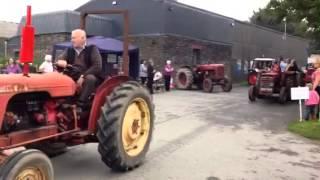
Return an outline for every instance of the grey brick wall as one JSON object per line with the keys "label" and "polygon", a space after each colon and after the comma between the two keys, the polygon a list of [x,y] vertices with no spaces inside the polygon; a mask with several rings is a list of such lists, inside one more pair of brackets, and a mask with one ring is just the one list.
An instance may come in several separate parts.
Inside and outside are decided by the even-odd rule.
{"label": "grey brick wall", "polygon": [[[36,35],[35,39],[35,43],[34,60],[41,60],[44,58],[45,54],[51,54],[53,45],[57,43],[68,41],[70,40],[70,33],[59,33],[57,34],[50,34]],[[11,38],[8,43],[8,55],[12,57],[14,57],[18,54],[14,52],[16,52],[19,51],[20,47],[20,36],[16,36],[18,37]]]}
{"label": "grey brick wall", "polygon": [[131,42],[140,48],[140,59],[147,59],[152,58],[154,61],[156,70],[157,69],[161,71],[167,59],[171,59],[173,64],[176,69],[182,66],[187,65],[192,66],[193,48],[197,47],[200,48],[200,60],[199,64],[212,63],[221,63],[226,65],[226,74],[231,78],[231,71],[233,62],[231,58],[231,46],[227,45],[204,41],[191,39],[185,37],[172,35],[159,35],[157,36],[137,36],[131,37]]}
{"label": "grey brick wall", "polygon": [[[199,64],[212,63],[222,63],[226,65],[226,74],[231,78],[233,62],[231,58],[231,46],[229,45],[215,43],[211,42],[192,39],[180,36],[170,35],[146,35],[142,36],[131,36],[131,43],[140,48],[140,59],[144,59],[148,60],[151,57],[154,61],[156,70],[162,70],[164,66],[167,59],[171,59],[176,69],[182,66],[187,65],[192,66],[193,48],[196,47],[201,48],[200,53],[200,60]],[[35,41],[35,60],[42,60],[45,54],[49,54],[52,52],[52,48],[54,44],[61,42],[70,41],[70,33],[61,33],[59,34],[53,34],[37,35]],[[20,42],[20,37],[11,38],[8,44],[9,56],[14,57],[14,52],[19,50]]]}

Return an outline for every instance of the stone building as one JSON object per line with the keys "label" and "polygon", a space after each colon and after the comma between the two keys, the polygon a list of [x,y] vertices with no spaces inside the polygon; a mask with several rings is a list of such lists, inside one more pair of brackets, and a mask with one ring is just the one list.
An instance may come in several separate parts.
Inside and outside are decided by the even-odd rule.
{"label": "stone building", "polygon": [[[36,56],[40,58],[47,50],[49,53],[52,45],[58,42],[69,40],[70,31],[79,26],[80,17],[78,13],[87,11],[109,9],[128,9],[130,17],[130,42],[140,48],[140,59],[146,59],[153,58],[158,69],[162,67],[167,59],[172,59],[175,66],[209,63],[224,63],[227,68],[227,74],[233,77],[234,81],[241,80],[245,77],[246,68],[249,61],[256,57],[276,57],[280,56],[296,58],[302,65],[307,57],[308,40],[297,37],[289,36],[283,39],[283,33],[243,22],[211,12],[186,5],[173,0],[92,0],[73,11],[59,12],[34,16],[34,24],[37,30],[36,45]],[[122,31],[122,17],[118,15],[101,15],[97,16],[91,16],[86,29],[89,35],[101,35],[109,37],[121,39]],[[10,48],[13,52],[18,50],[19,35],[10,41]]]}

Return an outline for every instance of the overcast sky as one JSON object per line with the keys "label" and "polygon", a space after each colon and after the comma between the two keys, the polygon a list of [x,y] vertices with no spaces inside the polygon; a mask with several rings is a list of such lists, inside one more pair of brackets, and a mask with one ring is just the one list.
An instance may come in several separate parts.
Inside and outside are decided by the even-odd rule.
{"label": "overcast sky", "polygon": [[[32,5],[32,10],[33,14],[38,13],[42,13],[63,10],[73,10],[89,1],[87,0],[2,0],[0,3],[0,20],[5,21],[15,22],[19,22],[22,16],[24,16],[26,12],[26,7],[28,4]],[[217,13],[223,15],[237,19],[242,20],[248,20],[251,15],[252,15],[254,10],[258,10],[259,8],[263,8],[270,0],[177,0],[181,2]]]}

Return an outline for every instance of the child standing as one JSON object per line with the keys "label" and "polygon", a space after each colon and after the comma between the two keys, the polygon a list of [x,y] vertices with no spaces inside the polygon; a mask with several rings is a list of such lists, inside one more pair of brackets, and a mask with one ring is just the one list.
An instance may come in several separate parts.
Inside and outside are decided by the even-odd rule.
{"label": "child standing", "polygon": [[309,87],[309,99],[305,100],[305,111],[304,118],[307,122],[308,121],[310,116],[311,114],[312,119],[315,119],[316,115],[316,110],[319,103],[319,97],[318,93],[314,90],[312,90],[312,84],[308,84],[307,86]]}

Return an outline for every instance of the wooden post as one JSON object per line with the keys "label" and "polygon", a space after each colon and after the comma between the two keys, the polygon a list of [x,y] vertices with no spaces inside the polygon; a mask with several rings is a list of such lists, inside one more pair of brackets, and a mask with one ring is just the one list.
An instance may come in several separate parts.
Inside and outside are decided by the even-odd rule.
{"label": "wooden post", "polygon": [[83,12],[81,15],[80,24],[80,28],[84,30],[85,30],[86,24],[86,17],[90,14],[118,14],[123,15],[124,24],[123,25],[123,52],[122,57],[123,61],[122,65],[123,75],[128,76],[129,76],[129,66],[130,62],[129,55],[129,46],[130,42],[129,35],[129,14],[128,10],[114,9],[110,9],[112,10],[105,10],[89,11]]}

